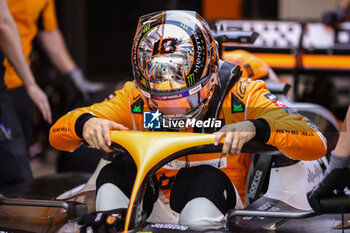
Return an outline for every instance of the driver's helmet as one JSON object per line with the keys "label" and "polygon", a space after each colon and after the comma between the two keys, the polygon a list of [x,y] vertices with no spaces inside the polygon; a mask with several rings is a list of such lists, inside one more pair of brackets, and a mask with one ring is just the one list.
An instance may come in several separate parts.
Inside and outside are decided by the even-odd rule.
{"label": "driver's helmet", "polygon": [[216,45],[208,25],[202,17],[195,12],[191,11],[181,11],[172,10],[153,13],[140,17],[134,40],[132,51],[132,60],[133,72],[136,84],[149,108],[152,110],[158,110],[162,113],[162,117],[168,118],[174,120],[193,118],[199,119],[203,117],[206,112],[217,82],[218,64],[219,59]]}

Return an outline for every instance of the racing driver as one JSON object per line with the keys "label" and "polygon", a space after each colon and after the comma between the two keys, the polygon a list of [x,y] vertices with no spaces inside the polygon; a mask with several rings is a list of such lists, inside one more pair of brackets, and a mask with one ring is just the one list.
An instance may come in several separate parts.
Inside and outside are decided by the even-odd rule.
{"label": "racing driver", "polygon": [[[59,150],[72,151],[78,148],[84,141],[94,148],[101,149],[107,152],[111,152],[110,130],[175,130],[189,132],[211,132],[216,134],[214,145],[218,145],[223,138],[222,153],[213,154],[189,155],[175,163],[166,165],[157,172],[157,176],[149,184],[144,197],[143,208],[149,216],[157,221],[173,219],[175,223],[186,225],[193,229],[221,228],[225,226],[225,214],[228,209],[243,207],[241,200],[245,195],[247,174],[251,161],[251,155],[241,153],[242,146],[253,138],[276,147],[288,157],[299,160],[313,160],[325,156],[327,149],[325,139],[316,126],[306,118],[294,113],[267,90],[265,83],[247,78],[242,78],[239,66],[219,60],[216,43],[206,22],[196,12],[186,11],[166,11],[149,14],[140,18],[134,40],[131,56],[133,68],[134,81],[126,82],[123,88],[104,101],[88,107],[79,108],[64,115],[52,127],[50,133],[50,143]],[[96,182],[96,210],[100,211],[127,208],[136,171],[136,166],[128,156],[118,156],[102,169]],[[221,127],[197,127],[198,124],[180,128],[176,122],[188,120],[195,121],[215,120],[221,123]],[[170,202],[171,216],[166,219],[153,204],[160,199],[166,204]],[[146,116],[151,112],[161,118],[159,129],[150,129]]]}

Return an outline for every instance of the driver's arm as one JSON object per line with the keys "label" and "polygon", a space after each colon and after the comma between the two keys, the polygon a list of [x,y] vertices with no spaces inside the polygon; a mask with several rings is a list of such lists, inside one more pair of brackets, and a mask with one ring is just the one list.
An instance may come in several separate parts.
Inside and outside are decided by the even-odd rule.
{"label": "driver's arm", "polygon": [[278,100],[271,97],[271,93],[267,89],[265,83],[261,81],[251,83],[248,89],[249,97],[247,97],[246,107],[247,111],[247,120],[251,118],[257,130],[257,136],[267,144],[275,146],[288,157],[299,160],[312,160],[317,159],[325,155],[327,151],[327,143],[325,138],[315,125],[304,116],[292,112],[293,111]]}
{"label": "driver's arm", "polygon": [[[327,150],[327,144],[326,140],[316,126],[305,117],[291,112],[293,111],[282,103],[268,91],[264,81],[253,81],[250,79],[240,79],[231,90],[231,96],[235,96],[240,99],[237,105],[230,101],[230,94],[225,100],[225,102],[231,102],[232,115],[228,117],[238,120],[239,122],[225,125],[220,131],[216,133],[214,144],[218,146],[219,140],[225,136],[222,153],[239,154],[244,144],[250,140],[256,138],[265,143],[276,147],[288,157],[299,160],[312,160],[317,159],[325,155]],[[243,110],[242,104],[244,107],[244,113]],[[237,117],[239,113],[241,116]]]}
{"label": "driver's arm", "polygon": [[[115,92],[115,96],[114,97],[99,103],[94,104],[88,107],[79,108],[72,111],[63,116],[51,127],[50,132],[49,139],[52,146],[59,150],[68,151],[73,151],[78,148],[84,139],[94,148],[105,149],[96,143],[97,138],[93,139],[84,135],[91,135],[92,132],[83,132],[87,130],[84,126],[89,122],[88,125],[95,126],[99,124],[100,131],[98,137],[102,136],[106,134],[104,127],[110,127],[110,129],[116,129],[116,122],[122,127],[119,129],[133,128],[133,124],[129,104],[129,98],[133,98],[130,93],[133,93],[134,83],[128,81],[121,90]],[[97,118],[101,120],[90,125],[94,119],[91,118]],[[97,130],[96,128],[92,130]]]}

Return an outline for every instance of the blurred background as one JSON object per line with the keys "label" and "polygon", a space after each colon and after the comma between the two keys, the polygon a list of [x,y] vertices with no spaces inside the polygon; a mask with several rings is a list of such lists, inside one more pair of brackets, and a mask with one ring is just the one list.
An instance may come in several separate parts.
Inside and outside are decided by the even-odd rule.
{"label": "blurred background", "polygon": [[167,9],[182,9],[195,10],[201,15],[209,21],[220,19],[240,19],[273,20],[314,21],[320,21],[323,14],[328,10],[335,9],[339,1],[337,0],[310,0],[306,1],[300,0],[266,0],[262,1],[256,0],[194,0],[190,1],[184,0],[117,0],[113,1],[107,0],[56,0],[57,15],[60,28],[63,33],[70,52],[83,70],[88,78],[92,80],[107,80],[114,81],[117,79],[130,79],[132,76],[131,70],[130,55],[131,47],[139,16],[152,12]]}
{"label": "blurred background", "polygon": [[[273,68],[282,81],[295,85],[298,79],[297,86],[294,90],[294,98],[299,101],[305,101],[321,104],[333,112],[338,119],[343,119],[350,100],[350,27],[331,22],[326,25],[322,20],[326,13],[334,11],[340,7],[347,9],[349,1],[326,0],[220,0],[99,0],[56,0],[56,7],[58,22],[71,55],[82,70],[88,80],[107,82],[107,86],[103,91],[94,94],[88,103],[81,100],[72,87],[61,82],[59,72],[52,66],[39,46],[34,47],[32,67],[38,81],[49,95],[55,120],[68,111],[80,106],[95,102],[101,101],[116,89],[120,88],[124,82],[133,79],[130,58],[130,53],[134,35],[139,17],[150,12],[168,9],[178,9],[195,10],[207,20],[214,30],[219,24],[222,30],[229,28],[245,29],[258,31],[262,38],[256,47],[228,47],[227,51],[243,48],[259,55]],[[92,172],[101,156],[100,152],[84,148],[80,148],[74,155],[67,153],[58,152],[49,146],[47,140],[49,127],[37,113],[36,122],[36,135],[31,150],[31,166],[35,177],[58,172],[71,171]],[[332,62],[339,65],[332,66],[327,63],[328,57],[318,64],[312,63],[310,67],[299,62],[300,54],[321,55],[326,55],[333,58],[340,54],[341,67],[337,61]],[[316,36],[321,45],[309,42],[302,46],[300,42],[308,28],[322,31],[321,35],[331,35],[328,39]],[[280,65],[279,55],[288,56],[285,66]],[[263,41],[275,32],[279,32],[273,43],[269,39]],[[341,37],[340,44],[337,36],[339,31],[344,32]],[[327,46],[321,43],[325,40],[332,40]],[[348,15],[344,15],[343,21],[348,20]],[[265,54],[274,54],[268,58]],[[323,25],[320,30],[317,25]]]}

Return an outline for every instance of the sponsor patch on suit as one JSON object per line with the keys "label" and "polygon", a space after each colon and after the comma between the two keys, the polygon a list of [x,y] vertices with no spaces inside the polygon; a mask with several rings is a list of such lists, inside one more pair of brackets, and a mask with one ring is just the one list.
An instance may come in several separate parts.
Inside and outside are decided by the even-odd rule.
{"label": "sponsor patch on suit", "polygon": [[143,112],[143,107],[144,103],[142,98],[139,95],[139,98],[131,105],[131,109],[132,113],[142,114]]}
{"label": "sponsor patch on suit", "polygon": [[245,110],[245,106],[241,100],[235,95],[232,92],[231,95],[231,112],[234,113],[244,112]]}

